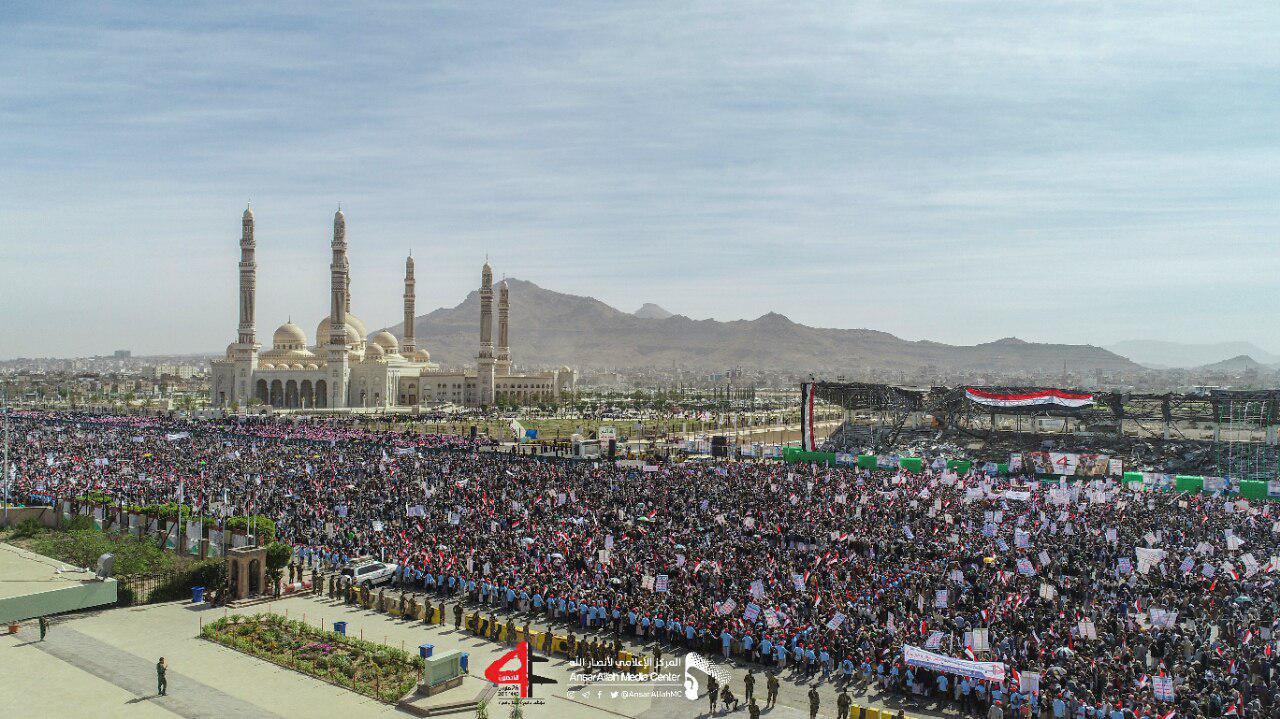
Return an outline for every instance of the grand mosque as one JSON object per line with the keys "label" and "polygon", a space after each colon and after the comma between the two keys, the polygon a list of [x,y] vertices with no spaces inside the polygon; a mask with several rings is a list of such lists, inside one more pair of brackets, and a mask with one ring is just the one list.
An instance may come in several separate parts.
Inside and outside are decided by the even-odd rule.
{"label": "grand mosque", "polygon": [[498,340],[496,353],[492,337],[494,288],[492,268],[485,262],[479,292],[481,303],[478,353],[474,367],[451,372],[432,362],[427,347],[418,345],[414,333],[415,303],[414,263],[411,255],[406,260],[403,301],[404,317],[402,341],[385,329],[368,336],[365,324],[352,313],[345,216],[339,208],[333,223],[330,312],[317,326],[314,344],[309,345],[304,330],[290,320],[274,331],[271,349],[262,352],[256,337],[255,310],[256,278],[254,215],[248,207],[243,214],[239,270],[239,321],[237,341],[228,346],[225,357],[212,361],[211,401],[214,406],[227,407],[259,403],[282,409],[344,410],[405,408],[446,404],[481,407],[503,402],[516,404],[552,402],[573,391],[577,377],[569,367],[541,373],[514,373],[508,340],[509,293],[505,280],[498,286]]}

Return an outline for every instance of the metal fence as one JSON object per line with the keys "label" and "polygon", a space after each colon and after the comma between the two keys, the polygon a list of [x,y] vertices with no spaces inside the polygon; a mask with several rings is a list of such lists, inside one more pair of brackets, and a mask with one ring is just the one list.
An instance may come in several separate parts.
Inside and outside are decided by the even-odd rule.
{"label": "metal fence", "polygon": [[121,606],[131,606],[151,603],[153,595],[158,589],[172,581],[179,573],[175,571],[168,571],[159,573],[128,575],[115,577],[118,583],[118,599],[117,604]]}

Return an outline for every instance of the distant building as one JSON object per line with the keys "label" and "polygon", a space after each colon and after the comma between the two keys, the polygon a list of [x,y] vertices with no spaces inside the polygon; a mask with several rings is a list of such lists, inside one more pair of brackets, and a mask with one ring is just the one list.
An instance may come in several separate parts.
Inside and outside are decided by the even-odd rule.
{"label": "distant building", "polygon": [[498,342],[496,354],[492,337],[494,288],[492,270],[487,261],[482,270],[480,346],[474,371],[444,372],[430,360],[430,353],[414,339],[415,285],[413,257],[407,257],[404,284],[404,341],[399,341],[386,329],[367,337],[365,325],[351,311],[350,277],[343,211],[335,213],[331,265],[331,312],[317,327],[314,345],[309,346],[304,331],[289,320],[274,332],[272,349],[261,352],[256,339],[256,247],[253,212],[246,208],[242,220],[238,339],[227,347],[226,357],[211,361],[210,400],[214,406],[224,407],[256,399],[275,408],[336,410],[401,407],[448,402],[471,406],[489,406],[499,402],[528,403],[555,401],[575,388],[576,374],[567,367],[544,373],[514,374],[508,340],[509,297],[506,282],[500,283],[498,309]]}

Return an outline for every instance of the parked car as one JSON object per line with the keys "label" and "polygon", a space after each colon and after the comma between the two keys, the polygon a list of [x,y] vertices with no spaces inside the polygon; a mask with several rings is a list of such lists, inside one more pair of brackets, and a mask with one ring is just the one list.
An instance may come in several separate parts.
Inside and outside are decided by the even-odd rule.
{"label": "parked car", "polygon": [[391,581],[398,569],[399,565],[374,561],[366,561],[347,565],[342,570],[342,574],[351,578],[356,585],[364,587],[371,587]]}

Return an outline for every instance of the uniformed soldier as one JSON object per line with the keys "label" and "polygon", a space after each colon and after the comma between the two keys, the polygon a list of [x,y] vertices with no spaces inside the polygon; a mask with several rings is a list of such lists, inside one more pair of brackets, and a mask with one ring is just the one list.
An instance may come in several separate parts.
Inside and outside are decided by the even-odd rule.
{"label": "uniformed soldier", "polygon": [[167,664],[164,658],[160,657],[156,665],[157,677],[157,692],[159,696],[165,696],[167,691],[167,680],[166,676],[167,670]]}
{"label": "uniformed soldier", "polygon": [[47,632],[48,626],[48,619],[44,616],[40,616],[38,620],[40,641],[44,641]]}
{"label": "uniformed soldier", "polygon": [[717,679],[713,676],[708,676],[708,695],[710,707],[710,711],[713,715],[716,711],[719,694],[719,684]]}
{"label": "uniformed soldier", "polygon": [[455,605],[453,610],[455,626],[455,631],[460,631],[462,626],[463,610],[461,603]]}
{"label": "uniformed soldier", "polygon": [[739,705],[739,701],[732,692],[729,685],[727,684],[721,688],[721,701],[724,706],[726,711],[736,711]]}
{"label": "uniformed soldier", "polygon": [[752,719],[760,719],[761,711],[759,706],[753,698],[748,704],[749,718]]}
{"label": "uniformed soldier", "polygon": [[808,693],[810,715],[810,719],[816,719],[819,710],[820,702],[820,697],[816,689],[816,685],[812,685]]}
{"label": "uniformed soldier", "polygon": [[772,707],[776,705],[780,683],[775,672],[770,672],[767,681],[767,690],[766,707]]}
{"label": "uniformed soldier", "polygon": [[747,675],[744,678],[745,693],[744,696],[746,702],[751,703],[754,698],[754,686],[755,684],[754,669],[749,667]]}
{"label": "uniformed soldier", "polygon": [[851,703],[851,699],[847,687],[842,688],[837,698],[837,719],[848,719]]}

